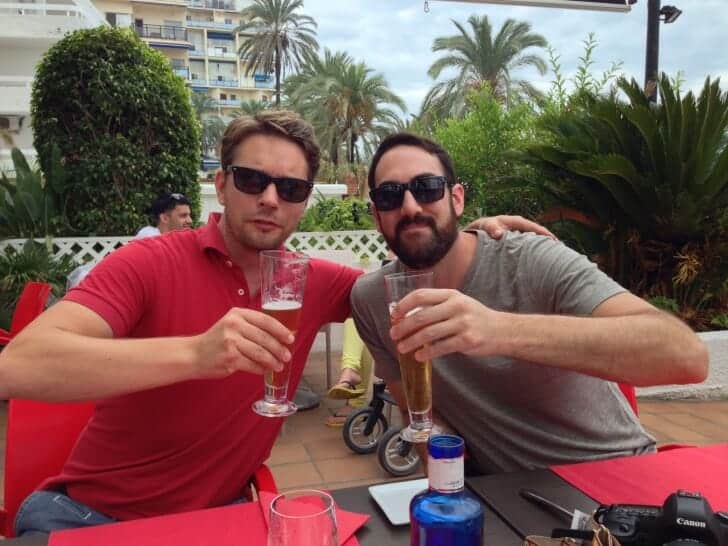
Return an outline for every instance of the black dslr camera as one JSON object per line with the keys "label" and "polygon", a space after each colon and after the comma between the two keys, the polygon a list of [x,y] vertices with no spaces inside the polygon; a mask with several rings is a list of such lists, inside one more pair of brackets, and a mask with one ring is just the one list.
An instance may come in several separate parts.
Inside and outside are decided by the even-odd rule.
{"label": "black dslr camera", "polygon": [[622,546],[728,546],[728,513],[722,512],[714,513],[706,499],[701,494],[684,491],[678,491],[667,498],[662,507],[637,505],[603,505],[598,508],[594,516],[596,521],[607,527]]}

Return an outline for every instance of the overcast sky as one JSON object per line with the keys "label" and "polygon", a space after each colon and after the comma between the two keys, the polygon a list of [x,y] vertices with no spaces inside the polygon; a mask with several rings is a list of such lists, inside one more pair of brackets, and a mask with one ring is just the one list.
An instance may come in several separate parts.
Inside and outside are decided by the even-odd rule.
{"label": "overcast sky", "polygon": [[[423,11],[424,0],[305,0],[304,12],[317,20],[319,44],[335,51],[343,50],[385,76],[391,88],[406,101],[411,113],[417,113],[423,98],[433,82],[427,75],[428,68],[437,57],[431,50],[433,38],[456,34],[451,18],[464,23],[471,14],[488,15],[496,32],[508,17],[530,22],[534,31],[544,36],[560,56],[565,73],[573,73],[583,52],[582,42],[590,32],[596,33],[599,44],[596,54],[595,72],[600,73],[613,61],[623,61],[625,74],[636,77],[641,83],[644,75],[647,0],[638,0],[629,13],[614,13],[527,7],[508,7],[496,5],[430,0],[428,14]],[[728,0],[663,0],[663,4],[674,4],[684,12],[674,24],[660,24],[660,69],[673,75],[679,70],[683,71],[689,87],[699,89],[707,75],[722,76],[723,89],[728,89]],[[547,88],[553,74],[541,77],[532,69],[519,75]]]}

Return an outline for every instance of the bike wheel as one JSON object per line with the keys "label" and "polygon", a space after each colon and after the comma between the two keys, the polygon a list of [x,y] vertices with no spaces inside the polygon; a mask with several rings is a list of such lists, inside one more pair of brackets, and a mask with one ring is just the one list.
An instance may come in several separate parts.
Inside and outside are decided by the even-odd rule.
{"label": "bike wheel", "polygon": [[[380,439],[388,427],[387,421],[383,414],[376,415],[374,409],[370,407],[364,407],[351,413],[346,420],[342,431],[343,439],[346,445],[354,452],[360,454],[365,454],[372,453],[376,450]],[[374,418],[376,419],[371,430],[371,434],[366,434],[367,423]]]}
{"label": "bike wheel", "polygon": [[409,449],[406,449],[406,454],[402,456],[402,443],[405,441],[400,438],[400,428],[394,428],[387,431],[381,439],[379,443],[378,452],[378,459],[381,466],[389,473],[394,476],[400,477],[407,476],[415,472],[419,464],[420,460],[418,453],[413,444],[409,444]]}

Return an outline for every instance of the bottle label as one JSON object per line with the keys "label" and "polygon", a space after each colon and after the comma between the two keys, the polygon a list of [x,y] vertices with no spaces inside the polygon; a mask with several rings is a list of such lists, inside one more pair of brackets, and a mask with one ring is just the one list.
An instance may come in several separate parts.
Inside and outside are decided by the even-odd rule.
{"label": "bottle label", "polygon": [[430,456],[428,459],[428,476],[430,488],[439,491],[455,491],[464,489],[464,457],[450,458],[434,458]]}

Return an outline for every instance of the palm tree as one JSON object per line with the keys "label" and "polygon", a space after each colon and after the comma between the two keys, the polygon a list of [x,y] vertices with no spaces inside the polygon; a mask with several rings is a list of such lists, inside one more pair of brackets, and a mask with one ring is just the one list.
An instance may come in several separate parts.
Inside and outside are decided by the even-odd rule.
{"label": "palm tree", "polygon": [[429,112],[438,117],[460,117],[465,110],[466,98],[470,91],[489,85],[495,97],[506,104],[511,94],[538,96],[536,89],[526,81],[513,79],[510,72],[521,67],[534,67],[543,76],[547,70],[546,60],[536,54],[524,53],[527,48],[545,48],[548,44],[544,37],[531,31],[530,23],[507,19],[494,38],[492,27],[487,16],[471,15],[468,20],[472,34],[461,24],[453,20],[460,34],[436,38],[432,47],[432,52],[445,52],[444,56],[436,60],[427,72],[433,79],[437,79],[445,69],[455,69],[459,72],[454,78],[436,83],[428,93],[422,106],[423,114]]}
{"label": "palm tree", "polygon": [[340,149],[345,150],[347,160],[352,163],[360,159],[360,149],[369,150],[382,135],[390,131],[399,118],[390,105],[405,111],[405,102],[390,90],[385,79],[381,74],[377,74],[363,62],[356,62],[345,52],[333,53],[326,48],[323,56],[311,57],[298,74],[289,78],[286,83],[286,93],[293,107],[313,123],[322,145],[329,151],[332,162],[338,165]]}
{"label": "palm tree", "polygon": [[233,112],[231,117],[235,118],[240,117],[245,115],[252,116],[267,109],[269,107],[269,103],[261,101],[250,99],[252,100],[245,100],[241,102],[240,109]]}
{"label": "palm tree", "polygon": [[294,12],[303,6],[303,0],[254,0],[253,4],[241,10],[242,21],[236,32],[251,34],[244,39],[239,49],[239,56],[246,61],[245,76],[254,72],[275,73],[275,85],[276,107],[280,107],[280,92],[281,80],[287,71],[295,72],[308,56],[314,54],[318,49],[315,29],[317,25],[312,17]]}
{"label": "palm tree", "polygon": [[217,114],[218,110],[216,100],[203,92],[191,92],[191,99],[192,105],[201,128],[201,147],[203,153],[214,152],[218,142],[224,132],[226,124]]}

